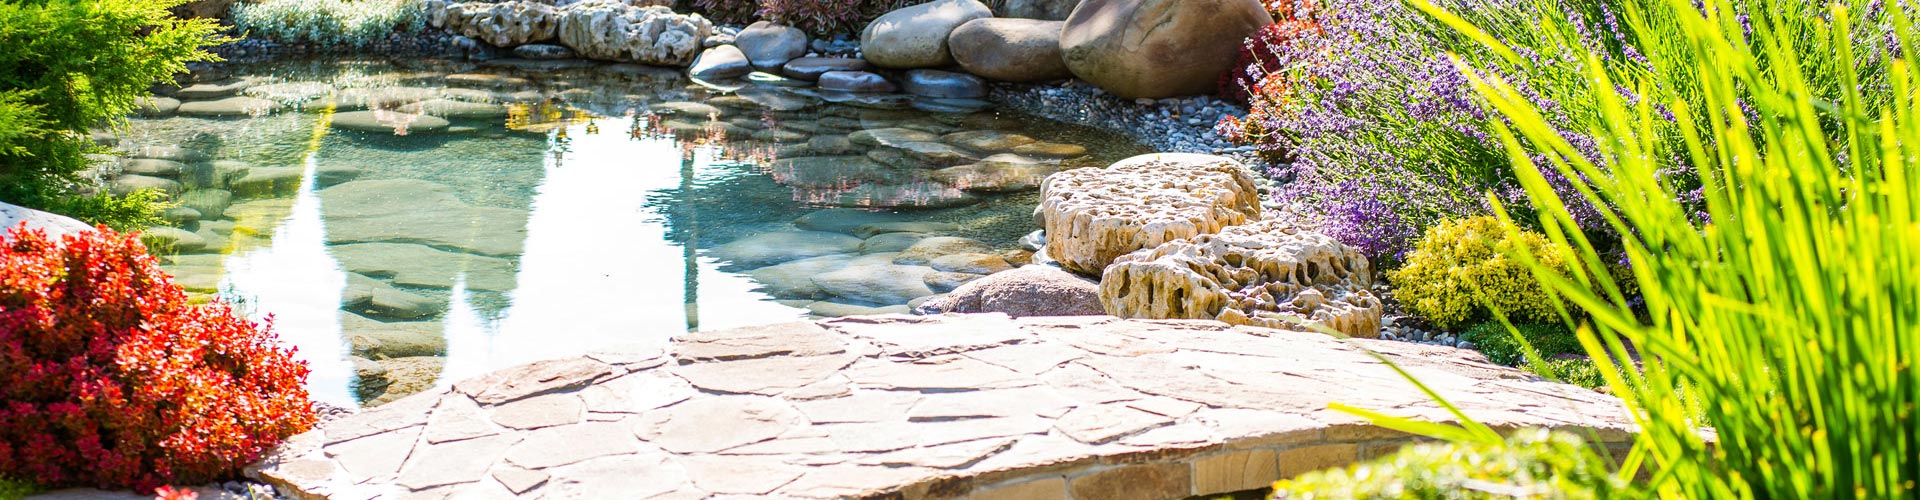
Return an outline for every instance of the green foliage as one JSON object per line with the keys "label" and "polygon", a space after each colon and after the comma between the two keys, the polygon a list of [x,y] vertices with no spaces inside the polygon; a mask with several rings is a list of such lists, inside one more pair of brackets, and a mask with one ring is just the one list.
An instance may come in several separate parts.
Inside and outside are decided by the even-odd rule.
{"label": "green foliage", "polygon": [[414,35],[425,30],[427,24],[425,8],[421,0],[265,0],[257,3],[238,3],[234,5],[232,20],[236,27],[250,36],[268,39],[284,43],[310,44],[334,48],[364,48],[398,33]]}
{"label": "green foliage", "polygon": [[[227,41],[217,36],[218,26],[211,20],[177,20],[167,11],[182,0],[13,0],[0,2],[0,200],[32,208],[61,212],[61,207],[97,207],[114,209],[81,214],[83,220],[120,224],[141,219],[128,213],[141,205],[137,200],[72,201],[84,181],[78,174],[89,165],[84,155],[95,148],[87,136],[87,129],[120,120],[155,82],[170,81],[175,74],[185,72],[187,62],[216,60],[202,48]],[[93,213],[107,216],[88,220]]]}
{"label": "green foliage", "polygon": [[92,224],[105,225],[117,231],[128,232],[138,231],[165,223],[159,213],[173,206],[165,193],[150,189],[143,189],[122,197],[104,193],[70,196],[56,200],[50,208],[51,211],[68,215]]}
{"label": "green foliage", "polygon": [[[1576,251],[1571,276],[1535,259],[1535,252],[1517,254],[1551,293],[1567,298],[1587,319],[1575,330],[1613,393],[1620,396],[1641,431],[1630,464],[1651,467],[1649,488],[1668,498],[1912,498],[1920,481],[1920,389],[1920,252],[1920,109],[1911,98],[1920,88],[1914,6],[1889,2],[1764,0],[1654,0],[1623,5],[1620,23],[1645,43],[1645,71],[1609,71],[1598,54],[1580,51],[1580,77],[1567,83],[1589,88],[1588,99],[1566,105],[1591,110],[1599,117],[1589,133],[1600,154],[1585,158],[1522,89],[1467,64],[1460,65],[1505,120],[1496,127],[1549,239]],[[1577,200],[1594,204],[1618,234],[1645,304],[1643,317],[1610,272],[1609,260],[1580,232],[1564,206]],[[1532,49],[1527,40],[1500,39],[1419,0],[1412,0],[1498,53]],[[1552,191],[1544,179],[1550,175],[1587,178],[1594,188],[1570,196]],[[1698,180],[1705,213],[1683,201],[1674,169]],[[1534,21],[1542,33],[1566,32],[1567,19],[1548,15]],[[1611,360],[1626,358],[1629,343],[1643,354],[1641,367],[1626,370]],[[1698,431],[1711,427],[1718,441],[1710,447]],[[1564,64],[1517,57],[1516,64]]]}
{"label": "green foliage", "polygon": [[1412,311],[1443,328],[1452,328],[1490,317],[1498,311],[1526,321],[1541,322],[1554,320],[1555,303],[1532,277],[1526,265],[1508,256],[1522,249],[1541,256],[1543,264],[1565,270],[1560,251],[1541,234],[1525,231],[1492,217],[1474,217],[1442,223],[1430,229],[1406,256],[1404,266],[1388,273],[1398,300]]}
{"label": "green foliage", "polygon": [[[1504,325],[1498,322],[1487,322],[1476,326],[1461,334],[1462,339],[1471,342],[1493,362],[1508,366],[1516,366],[1525,360],[1527,355],[1525,350]],[[1562,354],[1584,352],[1578,340],[1568,329],[1558,324],[1515,324],[1516,328],[1528,345],[1537,352],[1540,357],[1549,358]]]}
{"label": "green foliage", "polygon": [[1389,456],[1339,469],[1314,472],[1275,484],[1274,500],[1343,500],[1494,499],[1601,499],[1637,497],[1623,481],[1611,476],[1605,462],[1577,436],[1540,429],[1521,429],[1504,441],[1413,444]]}
{"label": "green foliage", "polygon": [[1608,386],[1607,382],[1597,366],[1591,359],[1583,358],[1576,359],[1559,359],[1549,360],[1545,362],[1547,372],[1542,375],[1561,382],[1591,389],[1596,389]]}
{"label": "green foliage", "polygon": [[30,483],[4,479],[0,479],[0,500],[19,500],[31,495],[38,494],[44,490]]}

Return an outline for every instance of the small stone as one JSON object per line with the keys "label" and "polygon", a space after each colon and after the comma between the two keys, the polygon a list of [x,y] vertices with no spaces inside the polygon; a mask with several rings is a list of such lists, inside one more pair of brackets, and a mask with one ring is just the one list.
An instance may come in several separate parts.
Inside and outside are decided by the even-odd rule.
{"label": "small stone", "polygon": [[753,71],[753,66],[745,53],[733,45],[722,45],[704,50],[692,65],[689,71],[690,76],[698,79],[716,81],[742,77]]}
{"label": "small stone", "polygon": [[818,78],[818,84],[821,89],[838,91],[872,93],[885,93],[897,91],[899,87],[892,82],[877,74],[865,71],[832,71],[821,74]]}
{"label": "small stone", "polygon": [[939,98],[981,98],[987,96],[987,86],[984,80],[976,76],[946,71],[921,69],[909,71],[906,76],[903,88],[908,93],[921,96]]}
{"label": "small stone", "polygon": [[827,57],[801,57],[788,62],[782,69],[782,74],[791,78],[807,81],[819,81],[824,73],[840,71],[862,72],[871,70],[872,66],[863,59],[857,58]]}

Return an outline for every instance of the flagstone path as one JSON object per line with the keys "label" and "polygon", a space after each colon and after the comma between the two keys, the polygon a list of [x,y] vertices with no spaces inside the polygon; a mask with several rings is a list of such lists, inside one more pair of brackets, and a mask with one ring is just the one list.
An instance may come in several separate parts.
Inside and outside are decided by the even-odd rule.
{"label": "flagstone path", "polygon": [[302,499],[529,498],[590,499],[822,498],[1163,500],[1262,487],[1279,478],[1388,453],[1411,439],[1327,407],[1333,401],[1403,416],[1445,420],[1449,415],[1366,350],[1378,351],[1482,422],[1499,427],[1539,426],[1590,429],[1617,448],[1629,437],[1617,401],[1603,394],[1549,382],[1489,363],[1470,351],[1227,325],[1206,321],[1143,321],[1096,317],[1010,319],[1003,315],[861,317],[682,335],[664,350],[625,349],[511,368],[363,412],[294,438],[248,473]]}

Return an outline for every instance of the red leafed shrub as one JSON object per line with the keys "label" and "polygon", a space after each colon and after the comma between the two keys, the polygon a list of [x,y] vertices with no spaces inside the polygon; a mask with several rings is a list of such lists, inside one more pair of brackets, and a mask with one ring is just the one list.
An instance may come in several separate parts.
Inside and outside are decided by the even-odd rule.
{"label": "red leafed shrub", "polygon": [[269,329],[245,320],[223,303],[197,305],[157,267],[135,235],[121,235],[106,229],[54,239],[19,226],[0,242],[0,476],[29,480],[49,487],[90,486],[151,491],[164,484],[195,484],[228,477],[286,437],[309,429],[316,420],[303,383],[309,369],[279,345]]}
{"label": "red leafed shrub", "polygon": [[1265,27],[1243,43],[1233,68],[1221,76],[1217,90],[1222,97],[1234,102],[1247,103],[1255,93],[1259,93],[1262,84],[1283,70],[1283,63],[1278,56],[1279,48],[1295,43],[1301,43],[1302,39],[1323,32],[1314,14],[1311,0],[1267,0],[1265,4],[1277,22]]}

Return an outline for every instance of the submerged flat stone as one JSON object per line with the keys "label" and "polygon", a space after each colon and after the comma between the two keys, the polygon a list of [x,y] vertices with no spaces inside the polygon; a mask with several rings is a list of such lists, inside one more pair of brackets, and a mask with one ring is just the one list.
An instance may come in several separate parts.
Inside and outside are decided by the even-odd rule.
{"label": "submerged flat stone", "polygon": [[[1100,316],[1013,319],[997,315],[876,316],[683,334],[668,347],[668,359],[614,366],[584,357],[539,362],[456,383],[454,391],[431,391],[328,423],[288,441],[247,472],[298,498],[343,499],[379,495],[467,498],[924,498],[930,490],[944,498],[1177,499],[1257,488],[1294,473],[1348,464],[1410,442],[1408,436],[1326,408],[1335,401],[1414,418],[1448,420],[1451,414],[1365,351],[1383,354],[1483,423],[1500,428],[1531,426],[1593,429],[1614,450],[1629,444],[1628,423],[1617,399],[1593,391],[1544,381],[1488,362],[1472,351],[1193,321],[1139,321]],[[748,394],[708,388],[753,381],[780,381]]]}
{"label": "submerged flat stone", "polygon": [[327,222],[328,241],[334,243],[391,242],[415,243],[437,248],[451,249],[491,256],[513,256],[521,253],[525,238],[528,212],[520,210],[472,206],[459,199],[452,187],[425,181],[406,179],[351,181],[319,191]]}

